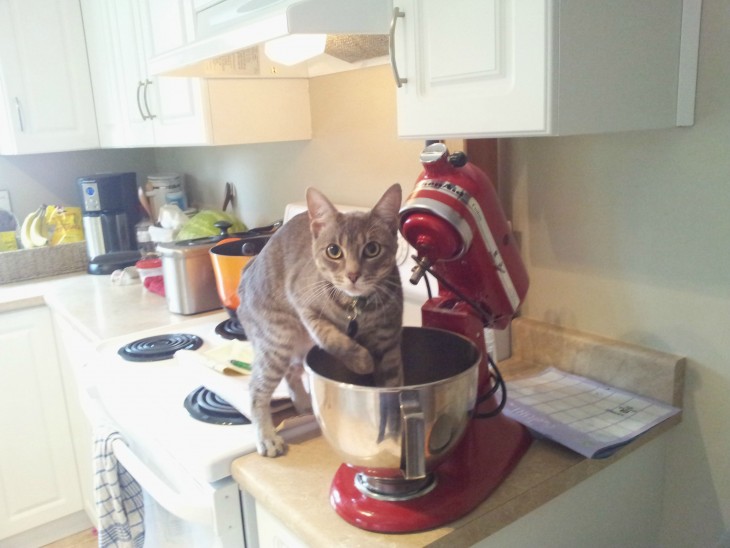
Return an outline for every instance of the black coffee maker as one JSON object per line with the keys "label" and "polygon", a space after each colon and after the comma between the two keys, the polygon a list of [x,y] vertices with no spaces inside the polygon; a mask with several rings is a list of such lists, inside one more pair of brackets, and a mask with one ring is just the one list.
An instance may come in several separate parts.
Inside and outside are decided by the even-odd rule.
{"label": "black coffee maker", "polygon": [[137,246],[135,226],[141,219],[142,214],[138,199],[136,174],[132,172],[126,173],[109,173],[80,177],[77,181],[82,200],[82,219],[89,259],[88,272],[92,274],[110,274],[115,270],[133,265],[141,258]]}

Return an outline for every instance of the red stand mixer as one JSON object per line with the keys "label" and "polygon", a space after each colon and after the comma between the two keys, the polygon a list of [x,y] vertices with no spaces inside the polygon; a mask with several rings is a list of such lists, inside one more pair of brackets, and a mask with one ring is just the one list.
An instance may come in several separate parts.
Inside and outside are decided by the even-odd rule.
{"label": "red stand mixer", "polygon": [[435,467],[425,488],[419,493],[421,483],[404,479],[385,497],[382,492],[368,492],[362,478],[368,469],[344,463],[336,473],[331,490],[331,502],[340,516],[350,523],[366,530],[389,533],[413,532],[438,527],[464,516],[484,501],[511,471],[529,447],[531,438],[525,427],[501,414],[505,395],[503,382],[497,370],[489,365],[484,337],[484,327],[505,328],[518,309],[528,289],[528,277],[494,188],[485,174],[467,161],[464,153],[450,155],[445,145],[437,143],[426,146],[420,157],[424,170],[401,210],[401,233],[418,253],[411,283],[416,283],[428,271],[438,280],[439,292],[422,306],[422,328],[436,328],[466,337],[481,351],[476,402],[463,437],[445,459]]}

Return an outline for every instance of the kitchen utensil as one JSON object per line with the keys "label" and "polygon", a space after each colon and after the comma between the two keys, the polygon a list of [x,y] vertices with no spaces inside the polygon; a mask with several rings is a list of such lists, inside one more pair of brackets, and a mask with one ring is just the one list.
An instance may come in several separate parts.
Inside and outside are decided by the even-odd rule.
{"label": "kitchen utensil", "polygon": [[140,187],[138,189],[138,197],[140,204],[150,220],[154,222],[157,219],[153,219],[153,216],[151,208],[145,192],[144,188]]}
{"label": "kitchen utensil", "polygon": [[226,211],[229,204],[233,207],[235,207],[235,188],[233,184],[229,182],[226,182],[225,187],[225,192],[223,205],[222,210]]}
{"label": "kitchen utensil", "polygon": [[[525,296],[529,282],[510,230],[490,179],[461,153],[451,155],[442,143],[427,145],[421,154],[422,171],[413,190],[400,211],[401,233],[417,253],[417,266],[410,280],[415,284],[427,271],[438,280],[439,289],[436,297],[429,298],[421,308],[423,326],[452,332],[467,338],[478,348],[481,355],[474,384],[477,400],[463,436],[450,453],[441,456],[442,462],[431,463],[427,457],[409,464],[409,457],[396,469],[397,456],[406,456],[386,434],[402,423],[402,430],[414,426],[418,434],[404,437],[407,443],[415,438],[417,447],[429,442],[425,455],[432,449],[424,421],[431,411],[405,387],[406,398],[399,395],[399,413],[394,422],[385,421],[381,448],[367,457],[372,441],[367,419],[376,411],[380,423],[382,412],[356,405],[364,423],[356,431],[366,431],[365,441],[343,434],[334,438],[336,449],[345,448],[345,463],[338,470],[332,482],[330,499],[337,513],[350,523],[367,530],[392,533],[413,532],[437,527],[464,516],[485,500],[511,471],[529,447],[532,438],[524,427],[501,413],[506,397],[503,382],[496,368],[487,363],[484,326],[505,328]],[[403,360],[409,363],[414,352],[404,328]],[[435,484],[415,482],[422,473],[436,476]],[[393,456],[389,461],[379,453],[392,446]],[[395,404],[381,398],[376,403],[390,409]],[[398,473],[392,478],[379,467],[383,463],[391,463],[383,470]],[[329,397],[326,404],[343,405]]]}
{"label": "kitchen utensil", "polygon": [[216,282],[216,287],[221,301],[231,317],[235,318],[239,302],[237,291],[243,269],[250,259],[261,251],[270,238],[272,234],[260,234],[250,230],[247,236],[238,237],[234,239],[222,241],[210,249],[210,255]]}

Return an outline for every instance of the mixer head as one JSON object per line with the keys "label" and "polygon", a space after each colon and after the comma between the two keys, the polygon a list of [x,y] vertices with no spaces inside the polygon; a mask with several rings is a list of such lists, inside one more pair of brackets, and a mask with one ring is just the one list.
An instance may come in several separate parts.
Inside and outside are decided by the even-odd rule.
{"label": "mixer head", "polygon": [[484,172],[469,162],[463,153],[450,154],[444,143],[435,143],[425,147],[420,156],[424,170],[417,179],[415,187],[400,211],[400,231],[417,252],[417,263],[411,282],[415,284],[428,270],[439,280],[439,297],[431,300],[433,306],[453,308],[458,303],[468,302],[487,326],[501,329],[506,327],[524,299],[529,283],[527,273],[493,185]]}

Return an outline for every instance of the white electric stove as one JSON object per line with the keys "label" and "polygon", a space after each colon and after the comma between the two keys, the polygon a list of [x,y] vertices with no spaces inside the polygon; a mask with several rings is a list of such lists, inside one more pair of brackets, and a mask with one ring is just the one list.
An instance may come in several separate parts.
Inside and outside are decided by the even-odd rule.
{"label": "white electric stove", "polygon": [[148,339],[159,336],[161,341],[182,336],[200,337],[201,345],[196,351],[205,352],[228,341],[215,332],[216,326],[227,318],[227,313],[222,313],[176,324],[174,330],[168,328],[147,331],[104,342],[98,349],[100,358],[93,371],[96,394],[108,414],[113,417],[122,435],[129,439],[130,444],[142,443],[163,447],[187,470],[197,478],[212,482],[230,475],[230,464],[236,457],[255,450],[254,432],[249,424],[213,424],[194,418],[184,404],[186,399],[203,385],[202,373],[191,367],[187,367],[174,358],[149,361],[129,361],[118,354],[119,349],[135,341]]}
{"label": "white electric stove", "polygon": [[[189,409],[192,396],[204,389],[205,370],[189,366],[173,357],[139,361],[126,359],[120,355],[119,350],[142,341],[159,340],[158,348],[185,342],[180,337],[193,337],[198,345],[196,352],[205,352],[228,341],[216,332],[216,327],[228,317],[223,312],[202,318],[193,318],[170,327],[145,331],[106,341],[97,348],[97,357],[85,367],[86,399],[84,406],[98,436],[105,430],[118,431],[124,440],[114,443],[114,454],[145,491],[145,546],[154,547],[192,546],[234,547],[245,546],[241,503],[236,483],[231,477],[231,464],[237,457],[255,450],[253,427],[244,419],[247,424],[230,424],[234,421],[224,416],[218,425],[194,417]],[[227,413],[240,416],[236,409],[227,409]]]}

